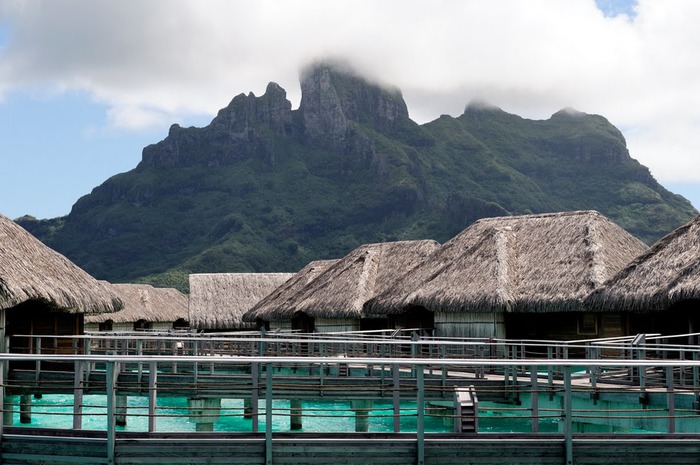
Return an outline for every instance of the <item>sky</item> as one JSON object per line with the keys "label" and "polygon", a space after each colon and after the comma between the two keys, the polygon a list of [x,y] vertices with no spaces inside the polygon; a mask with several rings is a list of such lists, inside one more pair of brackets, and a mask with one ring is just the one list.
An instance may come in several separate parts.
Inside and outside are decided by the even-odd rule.
{"label": "sky", "polygon": [[149,0],[0,0],[0,213],[13,219],[26,214],[44,219],[67,215],[74,203],[110,177],[137,167],[143,147],[164,139],[171,124],[203,127],[239,93],[263,94],[268,81],[281,84],[295,109],[300,101],[299,70],[311,61],[326,58],[344,59],[372,80],[400,88],[413,120],[422,124],[446,114],[458,117],[470,101],[482,101],[529,119],[546,119],[564,107],[604,116],[622,131],[632,157],[644,164],[661,184],[700,207],[700,33],[700,0]]}

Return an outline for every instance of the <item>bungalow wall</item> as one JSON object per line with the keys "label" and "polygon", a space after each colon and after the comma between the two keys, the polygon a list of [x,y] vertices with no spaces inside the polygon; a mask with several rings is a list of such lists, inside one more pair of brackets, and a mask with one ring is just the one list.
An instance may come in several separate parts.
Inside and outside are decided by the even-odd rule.
{"label": "bungalow wall", "polygon": [[504,319],[504,314],[500,312],[458,312],[450,313],[437,311],[434,317],[435,337],[478,338],[506,338],[506,329]]}
{"label": "bungalow wall", "polygon": [[[633,334],[642,333],[658,333],[665,335],[683,334],[700,332],[700,300],[686,300],[677,303],[663,311],[659,311],[643,313],[629,313],[630,327]],[[675,343],[686,342],[681,340],[676,340]]]}
{"label": "bungalow wall", "polygon": [[283,321],[270,321],[269,324],[269,330],[272,331],[278,330],[283,331],[291,331],[292,329],[292,325],[290,320],[285,320]]}
{"label": "bungalow wall", "polygon": [[[117,322],[111,324],[111,329],[105,329],[105,331],[116,332],[131,332],[135,331],[134,322],[122,322],[116,323]],[[153,331],[159,331],[166,332],[173,329],[173,322],[151,322],[148,330]],[[89,323],[85,322],[85,332],[100,332],[100,323]]]}
{"label": "bungalow wall", "polygon": [[626,315],[620,313],[606,312],[545,312],[543,313],[510,313],[505,315],[506,332],[508,339],[572,340],[619,337],[630,334]]}
{"label": "bungalow wall", "polygon": [[[18,335],[31,336],[71,336],[83,334],[83,314],[54,311],[48,308],[39,302],[29,301],[7,310],[6,317],[6,336],[10,337],[10,352],[26,353],[36,351],[34,339],[29,338],[19,338]],[[73,353],[73,340],[69,338],[60,338],[49,337],[41,339],[41,349],[43,353]]]}
{"label": "bungalow wall", "polygon": [[315,331],[321,333],[355,331],[359,331],[361,326],[359,318],[327,318],[315,317]]}

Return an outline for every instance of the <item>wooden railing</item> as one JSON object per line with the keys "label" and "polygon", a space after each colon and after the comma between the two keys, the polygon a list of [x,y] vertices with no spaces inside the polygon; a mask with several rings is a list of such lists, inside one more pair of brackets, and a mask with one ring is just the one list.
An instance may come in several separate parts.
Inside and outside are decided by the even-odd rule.
{"label": "wooden railing", "polygon": [[[412,429],[417,463],[425,463],[425,416],[436,414],[436,409],[451,422],[455,414],[439,401],[445,397],[449,405],[455,386],[474,385],[480,399],[495,395],[501,402],[489,408],[480,403],[480,413],[496,413],[505,418],[529,421],[531,434],[543,434],[542,425],[554,421],[563,440],[566,463],[572,463],[574,435],[586,425],[607,425],[611,428],[643,429],[636,425],[653,425],[657,434],[693,433],[698,421],[698,360],[582,358],[578,359],[489,357],[479,357],[478,349],[471,357],[441,355],[441,346],[433,341],[400,341],[412,352],[406,355],[390,342],[361,342],[368,354],[383,350],[400,355],[378,357],[358,354],[358,342],[320,339],[302,341],[315,348],[302,356],[258,355],[255,351],[294,352],[298,339],[251,338],[229,342],[227,346],[207,346],[204,339],[187,339],[179,355],[147,355],[145,348],[177,339],[125,339],[124,348],[103,348],[104,354],[59,355],[35,354],[0,354],[1,394],[5,400],[4,413],[26,410],[33,394],[40,395],[53,390],[73,393],[71,431],[81,431],[84,426],[85,395],[98,393],[105,396],[106,402],[101,414],[105,417],[107,463],[114,463],[119,416],[129,417],[128,406],[123,403],[128,396],[147,396],[147,434],[156,434],[160,408],[157,401],[161,395],[188,397],[191,402],[182,414],[184,420],[203,426],[201,432],[207,431],[223,413],[216,399],[236,398],[246,400],[246,407],[235,415],[245,415],[250,421],[250,434],[264,433],[265,463],[272,463],[273,432],[274,401],[319,398],[343,399],[348,402],[368,400],[390,400],[395,435],[401,433],[401,419],[410,416],[416,427]],[[72,367],[69,376],[40,370],[47,364]],[[325,346],[327,352],[338,353],[340,347],[351,349],[343,357],[308,355]],[[367,403],[359,403],[353,408],[357,423],[367,417]],[[601,374],[611,374],[616,371],[624,372],[625,382],[613,382]],[[17,363],[36,367],[38,372],[10,368]],[[682,373],[694,373],[692,383],[679,383]],[[409,401],[416,407],[408,414],[401,405]],[[431,358],[423,351],[426,344],[430,352],[441,356]],[[275,344],[288,344],[284,350],[270,348]],[[629,373],[637,373],[637,383],[630,382]],[[661,375],[652,384],[651,372]],[[213,403],[193,401],[213,398]],[[344,376],[340,369],[341,365],[348,369]],[[254,354],[242,355],[244,348]],[[299,414],[290,408],[287,415]]]}

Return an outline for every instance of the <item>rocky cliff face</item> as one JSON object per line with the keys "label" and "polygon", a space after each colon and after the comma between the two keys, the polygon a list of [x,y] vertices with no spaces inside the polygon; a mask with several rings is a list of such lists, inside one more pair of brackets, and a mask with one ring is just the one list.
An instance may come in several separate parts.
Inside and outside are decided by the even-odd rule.
{"label": "rocky cliff face", "polygon": [[[277,155],[269,139],[270,135],[282,138],[293,138],[312,146],[330,148],[344,153],[358,155],[347,159],[346,166],[375,162],[375,147],[370,139],[357,130],[358,125],[389,136],[398,124],[415,124],[409,120],[407,107],[399,91],[374,85],[349,71],[337,69],[334,64],[318,64],[305,69],[301,76],[302,97],[299,110],[293,112],[285,90],[275,83],[269,84],[264,95],[257,97],[253,93],[237,95],[227,107],[222,109],[207,128],[183,128],[176,124],[171,127],[167,139],[143,149],[142,166],[187,166],[197,164],[211,166],[234,163],[238,160],[257,156],[273,164]],[[295,120],[302,123],[294,125]]]}
{"label": "rocky cliff face", "polygon": [[346,138],[353,122],[363,124],[382,134],[390,134],[398,122],[408,121],[408,110],[401,94],[397,89],[385,89],[378,85],[369,84],[366,80],[347,70],[338,70],[330,65],[318,65],[307,68],[302,74],[301,82],[302,96],[300,111],[303,116],[305,136],[313,140],[326,140],[336,146]]}
{"label": "rocky cliff face", "polygon": [[155,284],[182,287],[189,272],[248,271],[296,271],[314,259],[340,257],[362,243],[412,239],[448,240],[475,219],[487,216],[585,209],[596,209],[649,243],[698,214],[686,200],[667,191],[628,153],[623,135],[603,117],[564,110],[543,121],[528,120],[484,104],[467,106],[463,114],[455,118],[446,115],[422,126],[410,120],[401,92],[371,83],[346,68],[319,62],[301,73],[302,99],[298,110],[292,110],[283,88],[271,82],[262,96],[239,94],[204,128],[184,128],[174,124],[165,139],[144,149],[141,163],[132,171],[112,177],[76,203],[68,216],[58,221],[20,223],[96,277],[119,283],[143,279]]}
{"label": "rocky cliff face", "polygon": [[284,137],[293,135],[291,102],[286,98],[286,91],[275,83],[269,83],[264,96],[258,97],[251,93],[237,95],[226,108],[222,109],[207,128],[183,128],[176,124],[171,127],[167,139],[143,149],[142,166],[186,166],[196,164],[215,166],[232,163],[248,157],[259,155],[272,160],[273,156],[267,140],[268,134],[261,134],[261,127],[277,136]]}

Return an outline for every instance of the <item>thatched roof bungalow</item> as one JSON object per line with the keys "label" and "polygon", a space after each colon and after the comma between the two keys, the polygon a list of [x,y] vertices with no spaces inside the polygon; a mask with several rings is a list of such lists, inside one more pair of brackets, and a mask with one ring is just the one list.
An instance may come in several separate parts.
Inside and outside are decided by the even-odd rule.
{"label": "thatched roof bungalow", "polygon": [[144,330],[165,331],[176,329],[184,329],[188,327],[188,297],[175,288],[156,288],[147,284],[112,284],[124,303],[124,308],[117,312],[89,315],[85,316],[85,331],[123,331],[127,332]]}
{"label": "thatched roof bungalow", "polygon": [[618,315],[601,320],[602,316],[583,314],[582,300],[593,290],[648,247],[596,211],[570,212],[481,219],[450,240],[420,266],[408,273],[392,287],[367,303],[366,312],[380,315],[391,315],[398,320],[407,315],[432,313],[437,336],[520,338],[530,337],[566,339],[615,334],[625,331]]}
{"label": "thatched roof bungalow", "polygon": [[[123,304],[118,295],[109,284],[96,280],[65,257],[46,246],[14,222],[0,214],[0,317],[5,333],[1,334],[0,341],[5,341],[4,335],[77,335],[83,332],[83,315],[121,310]],[[12,349],[25,350],[31,345],[29,340],[11,340]],[[45,342],[53,347],[52,341]]]}
{"label": "thatched roof bungalow", "polygon": [[291,328],[307,331],[329,332],[387,328],[384,318],[367,318],[363,311],[364,303],[391,285],[393,281],[418,264],[439,247],[437,242],[429,240],[367,244],[358,247],[344,257],[329,266],[290,297],[285,300],[268,307],[269,314],[258,316],[267,321],[287,321]]}
{"label": "thatched roof bungalow", "polygon": [[289,307],[285,305],[293,296],[322,272],[339,260],[317,260],[311,262],[256,304],[247,312],[243,316],[243,321],[248,322],[255,322],[257,326],[263,326],[269,329],[291,329],[291,321],[294,314]]}
{"label": "thatched roof bungalow", "polygon": [[687,332],[691,333],[700,331],[700,316],[697,310],[700,305],[700,215],[692,220],[668,234],[652,245],[650,249],[637,257],[592,293],[585,302],[589,309],[629,313],[632,333],[651,332],[659,332],[663,334],[681,334]]}
{"label": "thatched roof bungalow", "polygon": [[255,329],[255,324],[241,320],[243,315],[262,299],[294,275],[291,273],[213,273],[209,274],[190,274],[189,279],[190,294],[189,305],[189,319],[191,327],[199,330],[212,331]]}

